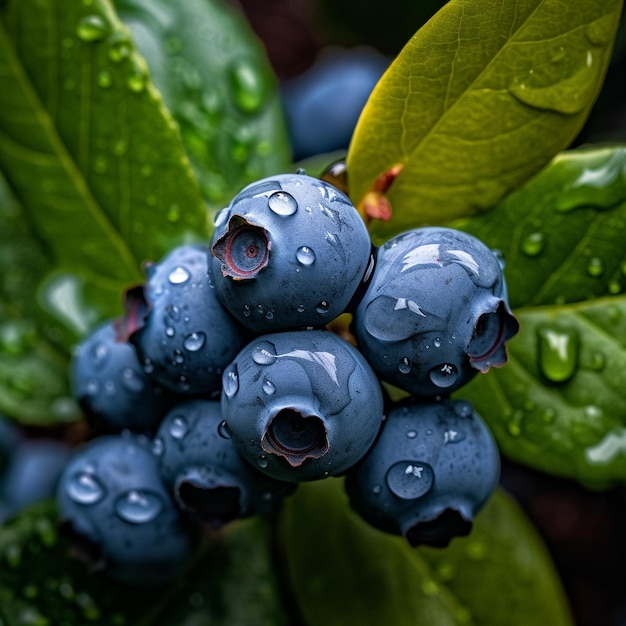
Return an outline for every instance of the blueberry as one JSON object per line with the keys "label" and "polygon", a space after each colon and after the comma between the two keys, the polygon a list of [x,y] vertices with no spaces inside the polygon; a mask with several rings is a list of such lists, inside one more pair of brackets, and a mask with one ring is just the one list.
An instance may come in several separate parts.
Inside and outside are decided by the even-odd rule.
{"label": "blueberry", "polygon": [[258,333],[313,327],[322,327],[346,310],[373,262],[371,241],[364,223],[346,195],[328,183],[300,173],[279,175],[259,181],[248,186],[233,199],[229,206],[217,214],[212,242],[212,272],[218,297],[224,306],[243,324]]}
{"label": "blueberry", "polygon": [[329,48],[325,50],[312,67],[287,83],[281,91],[287,125],[295,161],[314,155],[338,150],[347,149],[360,113],[376,83],[388,66],[389,60],[373,48],[361,47],[352,49]]}
{"label": "blueberry", "polygon": [[376,376],[360,353],[350,344],[328,330],[309,330],[267,334],[256,339],[243,349],[223,374],[222,412],[241,454],[252,464],[268,475],[284,481],[308,481],[341,474],[361,458],[372,443],[381,425],[383,412],[382,392]]}
{"label": "blueberry", "polygon": [[277,509],[284,497],[295,490],[296,484],[276,480],[263,474],[243,459],[232,440],[230,431],[223,419],[218,401],[194,399],[182,403],[173,408],[163,421],[154,441],[153,451],[158,455],[162,477],[173,493],[178,504],[183,510],[217,527],[239,518],[243,518],[258,514],[267,514]]}
{"label": "blueberry", "polygon": [[147,267],[147,281],[143,286],[130,290],[126,296],[125,334],[134,345],[145,369],[157,383],[179,394],[192,395],[219,393],[222,371],[248,340],[249,336],[221,305],[216,296],[209,271],[209,249],[201,245],[188,245],[175,248],[158,263]]}
{"label": "blueberry", "polygon": [[172,394],[155,384],[144,370],[133,345],[125,341],[116,341],[116,332],[113,321],[101,325],[78,345],[72,356],[70,367],[70,380],[72,392],[90,422],[101,431],[120,431],[126,428],[139,431],[153,432],[156,428],[172,403]]}
{"label": "blueberry", "polygon": [[414,399],[395,405],[388,415],[379,438],[364,459],[347,473],[345,484],[352,508],[374,527],[385,532],[404,536],[411,545],[446,546],[453,537],[470,533],[475,514],[479,511],[498,484],[500,467],[499,454],[491,433],[468,401],[462,400],[427,401]]}
{"label": "blueberry", "polygon": [[486,372],[491,366],[500,367],[506,362],[505,342],[518,331],[519,325],[508,306],[505,282],[498,257],[478,239],[458,230],[436,227],[427,227],[408,231],[391,239],[376,251],[376,267],[367,290],[355,310],[352,329],[361,350],[381,379],[413,394],[431,396],[450,393],[464,385],[479,371]]}
{"label": "blueberry", "polygon": [[160,477],[157,459],[152,453],[147,439],[126,433],[121,435],[105,435],[86,443],[76,451],[61,476],[57,492],[57,504],[62,525],[74,550],[85,558],[94,569],[102,569],[114,578],[132,585],[154,585],[164,583],[184,569],[194,552],[199,538],[198,527],[182,516]]}
{"label": "blueberry", "polygon": [[[4,504],[4,517],[15,514],[27,506],[54,497],[59,478],[70,456],[70,448],[63,443],[54,439],[44,438],[23,438],[16,445],[11,455],[4,472],[0,472],[0,499]],[[3,515],[0,512],[0,523]]]}

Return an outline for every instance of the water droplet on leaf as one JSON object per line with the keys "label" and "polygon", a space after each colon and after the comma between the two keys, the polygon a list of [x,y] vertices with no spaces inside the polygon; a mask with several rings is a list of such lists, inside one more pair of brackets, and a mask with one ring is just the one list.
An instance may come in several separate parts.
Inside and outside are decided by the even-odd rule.
{"label": "water droplet on leaf", "polygon": [[78,23],[76,29],[76,33],[81,40],[87,42],[95,42],[104,39],[108,33],[108,26],[104,19],[99,15],[94,14],[81,18]]}
{"label": "water droplet on leaf", "polygon": [[545,378],[554,383],[563,383],[567,381],[575,374],[578,365],[579,343],[579,336],[576,330],[552,326],[544,326],[537,329],[538,341],[538,363],[540,371]]}

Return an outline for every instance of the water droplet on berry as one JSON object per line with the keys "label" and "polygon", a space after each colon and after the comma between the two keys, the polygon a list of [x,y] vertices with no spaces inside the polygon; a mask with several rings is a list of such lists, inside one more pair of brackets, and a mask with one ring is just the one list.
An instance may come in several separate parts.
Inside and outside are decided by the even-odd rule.
{"label": "water droplet on berry", "polygon": [[329,304],[326,300],[322,300],[316,307],[316,311],[320,314],[326,314],[329,310]]}
{"label": "water droplet on berry", "polygon": [[411,362],[409,358],[407,357],[403,357],[400,362],[398,368],[401,374],[409,374],[411,370]]}
{"label": "water droplet on berry", "polygon": [[139,393],[143,391],[145,385],[143,380],[139,374],[130,368],[125,368],[122,372],[122,383],[125,388],[129,391],[135,393]]}
{"label": "water droplet on berry", "polygon": [[300,304],[299,306],[298,304],[297,311],[300,313],[304,312],[306,308],[304,304]]}
{"label": "water droplet on berry", "polygon": [[407,438],[412,439],[416,438],[417,436],[417,431],[413,430],[409,430],[406,434]]}
{"label": "water droplet on berry", "polygon": [[162,438],[158,437],[153,440],[152,445],[152,452],[156,457],[162,456],[162,455],[164,451],[164,442]]}
{"label": "water droplet on berry", "polygon": [[166,336],[170,338],[174,337],[176,333],[174,328],[172,327],[167,327],[165,331]]}
{"label": "water droplet on berry", "polygon": [[180,309],[175,305],[171,305],[165,308],[170,318],[175,321],[179,321],[180,319]]}
{"label": "water droplet on berry", "polygon": [[190,279],[190,274],[183,266],[178,266],[170,273],[169,278],[170,283],[177,285],[183,284]]}
{"label": "water droplet on berry", "polygon": [[382,489],[381,485],[377,484],[372,487],[372,491],[375,495],[379,495],[381,493]]}
{"label": "water droplet on berry", "polygon": [[264,341],[255,345],[252,351],[252,360],[259,365],[271,365],[276,361],[277,357],[275,347],[271,342]]}
{"label": "water droplet on berry", "polygon": [[473,414],[473,408],[470,402],[466,400],[455,400],[453,403],[453,409],[456,414],[460,417],[465,418],[470,418]]}
{"label": "water droplet on berry", "polygon": [[73,475],[69,480],[66,487],[67,495],[74,501],[79,504],[83,504],[88,505],[95,504],[101,500],[105,494],[105,490],[97,478],[88,472],[80,472]]}
{"label": "water droplet on berry", "polygon": [[159,515],[163,508],[163,504],[160,497],[156,494],[148,491],[140,490],[132,490],[122,496],[116,501],[115,509],[118,515],[124,520],[131,523],[140,524],[149,522],[153,520]]}
{"label": "water droplet on berry", "polygon": [[268,461],[266,456],[264,455],[260,457],[259,458],[257,462],[258,466],[263,469],[263,468],[267,468],[268,464]]}
{"label": "water droplet on berry", "polygon": [[434,473],[430,465],[420,462],[415,462],[401,461],[391,466],[387,472],[386,477],[386,482],[389,488],[394,494],[400,498],[410,500],[419,498],[426,494],[432,487],[434,478]]}
{"label": "water droplet on berry", "polygon": [[448,388],[456,383],[458,376],[458,371],[455,365],[447,363],[443,363],[431,369],[429,373],[429,377],[432,383],[438,387],[443,388]]}
{"label": "water droplet on berry", "polygon": [[268,200],[268,206],[273,213],[282,216],[290,216],[296,213],[298,206],[296,199],[290,194],[279,190],[271,195]]}
{"label": "water droplet on berry", "polygon": [[296,259],[301,265],[308,266],[312,265],[315,261],[316,257],[314,252],[311,248],[306,246],[303,246],[297,249],[296,255]]}
{"label": "water droplet on berry", "polygon": [[195,352],[201,349],[205,345],[206,341],[206,337],[205,333],[201,332],[194,332],[184,338],[183,345],[189,352]]}
{"label": "water droplet on berry", "polygon": [[238,391],[239,387],[239,380],[237,367],[236,365],[232,365],[225,374],[223,378],[223,388],[224,392],[228,398],[233,398]]}
{"label": "water droplet on berry", "polygon": [[107,362],[109,358],[110,353],[108,347],[103,342],[98,342],[91,348],[92,364],[95,369],[102,369]]}
{"label": "water droplet on berry", "polygon": [[[183,354],[180,350],[175,350],[174,353],[173,362],[178,365],[182,365],[184,363],[185,359],[184,355]],[[183,377],[181,377],[181,380],[183,380]]]}
{"label": "water droplet on berry", "polygon": [[462,432],[451,428],[444,431],[444,444],[457,443],[465,439],[466,435]]}
{"label": "water droplet on berry", "polygon": [[263,384],[262,387],[263,391],[267,394],[270,395],[274,394],[276,390],[276,386],[270,381],[266,379]]}
{"label": "water droplet on berry", "polygon": [[222,420],[218,426],[218,433],[222,438],[226,439],[230,439],[232,438],[232,434],[228,425],[226,421]]}
{"label": "water droplet on berry", "polygon": [[108,32],[108,26],[104,19],[99,15],[89,15],[80,19],[76,28],[76,33],[81,40],[87,42],[96,42],[105,38]]}
{"label": "water droplet on berry", "polygon": [[538,341],[538,363],[540,371],[545,378],[554,383],[562,383],[567,381],[575,374],[577,367],[580,341],[577,330],[552,326],[544,326],[537,329]]}
{"label": "water droplet on berry", "polygon": [[184,438],[187,434],[189,430],[189,426],[187,421],[184,416],[178,415],[173,418],[171,423],[169,427],[169,432],[171,436],[175,439],[180,440]]}

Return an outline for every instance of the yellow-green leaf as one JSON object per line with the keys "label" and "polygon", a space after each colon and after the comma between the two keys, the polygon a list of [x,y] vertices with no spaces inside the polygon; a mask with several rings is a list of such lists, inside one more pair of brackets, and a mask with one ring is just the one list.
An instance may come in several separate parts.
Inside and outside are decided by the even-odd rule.
{"label": "yellow-green leaf", "polygon": [[461,216],[482,213],[544,166],[555,154],[569,145],[586,119],[603,82],[622,8],[622,0],[573,0],[565,5],[557,0],[452,0],[415,34],[379,82],[362,113],[351,144],[347,161],[352,201],[359,202],[380,175],[399,163],[404,168],[387,193],[394,212],[390,222],[376,222],[370,226],[375,239],[384,239],[407,228],[427,223],[441,223]]}

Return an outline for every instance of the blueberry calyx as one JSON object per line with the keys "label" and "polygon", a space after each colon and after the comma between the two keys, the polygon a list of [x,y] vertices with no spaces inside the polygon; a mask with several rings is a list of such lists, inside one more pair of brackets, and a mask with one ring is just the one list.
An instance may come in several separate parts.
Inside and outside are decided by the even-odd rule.
{"label": "blueberry calyx", "polygon": [[495,310],[485,312],[478,317],[468,349],[468,354],[471,367],[486,373],[490,367],[502,367],[507,361],[506,341],[513,337],[519,330],[519,323],[516,317],[510,313],[504,300],[499,300]]}
{"label": "blueberry calyx", "polygon": [[438,548],[443,548],[448,546],[453,537],[468,536],[473,526],[472,521],[465,518],[461,512],[451,508],[447,508],[436,517],[431,520],[422,521],[418,523],[403,529],[403,534],[405,538],[412,547],[416,547],[422,545]]}
{"label": "blueberry calyx", "polygon": [[179,479],[176,484],[175,493],[176,500],[184,511],[198,515],[202,519],[211,523],[215,527],[219,528],[226,523],[238,518],[241,513],[241,491],[237,486],[222,485],[205,481],[200,476],[194,475],[187,475]]}
{"label": "blueberry calyx", "polygon": [[216,240],[212,247],[212,253],[221,263],[221,270],[223,275],[238,280],[254,278],[264,268],[268,265],[271,242],[265,229],[249,222],[240,216],[235,215],[230,219],[227,230],[223,236]]}
{"label": "blueberry calyx", "polygon": [[271,419],[261,440],[261,447],[265,452],[281,456],[293,467],[298,467],[307,459],[316,459],[322,457],[329,449],[328,435],[322,419],[315,415],[304,415],[294,408],[286,408],[281,410]]}

